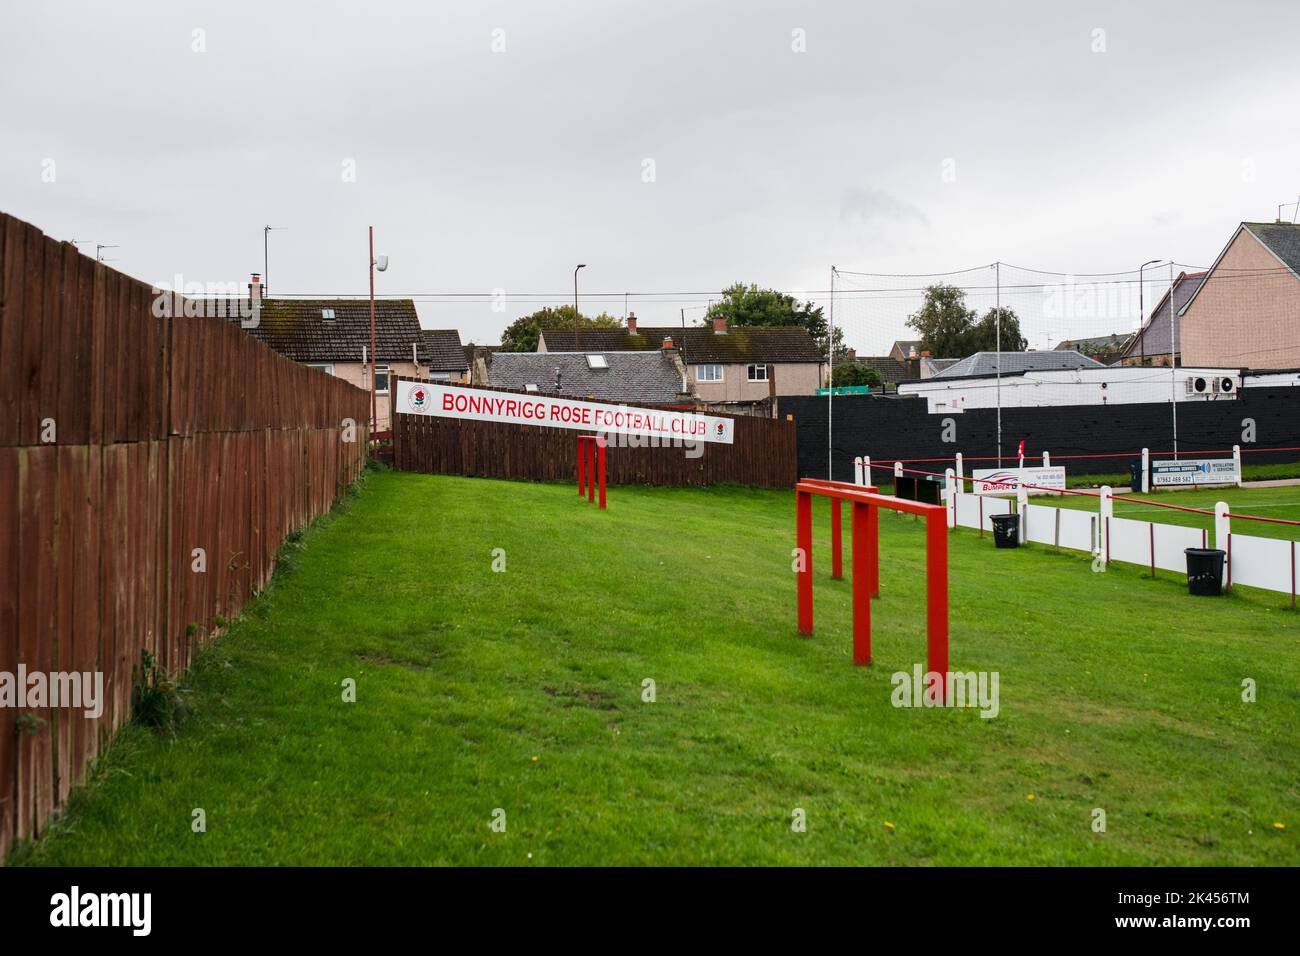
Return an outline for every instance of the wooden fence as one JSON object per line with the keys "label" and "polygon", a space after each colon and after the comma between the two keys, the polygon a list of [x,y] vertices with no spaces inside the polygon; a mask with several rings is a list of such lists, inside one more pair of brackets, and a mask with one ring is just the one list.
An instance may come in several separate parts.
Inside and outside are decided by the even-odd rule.
{"label": "wooden fence", "polygon": [[[576,480],[576,430],[423,416],[399,412],[393,421],[394,464],[397,469],[427,473],[528,480]],[[797,442],[793,422],[746,416],[719,415],[735,421],[734,444],[698,443],[691,457],[683,447],[608,447],[607,452],[607,480],[609,484],[702,485],[724,482],[771,488],[792,488],[796,481]]]}
{"label": "wooden fence", "polygon": [[269,581],[278,548],[286,536],[328,509],[364,467],[369,409],[367,392],[276,355],[226,318],[158,315],[152,288],[92,260],[19,220],[0,214],[0,681],[24,665],[28,672],[103,672],[103,709],[97,720],[69,707],[0,706],[0,861],[14,840],[35,837],[130,712],[132,686],[145,650],[173,674],[188,667],[192,652]]}

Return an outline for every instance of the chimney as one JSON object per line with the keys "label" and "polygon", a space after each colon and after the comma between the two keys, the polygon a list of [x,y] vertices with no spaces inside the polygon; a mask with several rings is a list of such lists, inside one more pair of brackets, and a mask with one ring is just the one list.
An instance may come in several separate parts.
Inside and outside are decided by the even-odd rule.
{"label": "chimney", "polygon": [[260,302],[263,298],[264,290],[262,286],[260,274],[253,273],[251,277],[251,281],[249,285],[250,301],[255,302]]}
{"label": "chimney", "polygon": [[715,317],[713,320],[713,330],[715,334],[727,334],[727,321],[725,317]]}
{"label": "chimney", "polygon": [[663,336],[662,344],[662,348],[666,350],[675,348],[671,335]]}
{"label": "chimney", "polygon": [[921,358],[928,358],[931,354],[929,350],[922,350],[920,354]]}
{"label": "chimney", "polygon": [[627,316],[627,327],[628,333],[634,335],[636,334],[637,320],[635,313],[633,312]]}
{"label": "chimney", "polygon": [[851,348],[847,353],[847,358],[850,363],[856,360],[856,350]]}

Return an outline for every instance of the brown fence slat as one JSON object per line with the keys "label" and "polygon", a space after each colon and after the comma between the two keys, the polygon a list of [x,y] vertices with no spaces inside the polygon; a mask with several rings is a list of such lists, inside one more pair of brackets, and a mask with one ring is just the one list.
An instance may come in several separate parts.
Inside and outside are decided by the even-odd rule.
{"label": "brown fence slat", "polygon": [[[155,315],[153,289],[44,236],[32,226],[0,213],[0,668],[104,674],[103,713],[95,720],[82,707],[49,709],[0,708],[0,860],[15,840],[37,835],[119,726],[130,717],[131,687],[145,649],[172,673],[188,667],[196,636],[210,634],[217,612],[231,618],[269,581],[276,553],[285,536],[328,508],[361,471],[366,448],[364,428],[354,444],[339,448],[338,419],[368,420],[368,395],[340,379],[316,374],[268,350],[227,319],[184,315]],[[207,549],[207,573],[190,571],[194,547]],[[54,418],[56,441],[43,444],[41,422]]]}

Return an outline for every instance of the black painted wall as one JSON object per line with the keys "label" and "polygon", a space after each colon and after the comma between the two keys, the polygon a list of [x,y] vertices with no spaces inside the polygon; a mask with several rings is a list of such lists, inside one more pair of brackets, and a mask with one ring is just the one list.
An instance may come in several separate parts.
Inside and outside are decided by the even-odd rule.
{"label": "black painted wall", "polygon": [[[959,413],[928,414],[924,399],[869,396],[838,396],[833,399],[834,480],[853,481],[853,457],[868,454],[873,461],[900,458],[952,457],[959,450],[965,457],[997,455],[996,409],[975,409]],[[1003,463],[1013,465],[1018,442],[1024,438],[1027,463],[1045,450],[1055,456],[1137,451],[1146,446],[1154,453],[1172,451],[1172,404],[1164,403],[1002,409]],[[1243,464],[1300,461],[1300,452],[1249,453],[1250,444],[1243,440],[1243,418],[1255,420],[1255,447],[1300,447],[1300,388],[1296,387],[1244,388],[1235,400],[1178,403],[1178,454],[1243,447]],[[827,397],[801,396],[779,399],[780,415],[792,414],[797,426],[799,475],[824,478],[827,471]],[[1072,474],[1127,472],[1128,458],[1060,460]],[[941,440],[945,417],[955,421],[956,441],[950,444]],[[968,463],[967,468],[992,466],[996,462]],[[934,471],[943,471],[944,463],[935,463]]]}

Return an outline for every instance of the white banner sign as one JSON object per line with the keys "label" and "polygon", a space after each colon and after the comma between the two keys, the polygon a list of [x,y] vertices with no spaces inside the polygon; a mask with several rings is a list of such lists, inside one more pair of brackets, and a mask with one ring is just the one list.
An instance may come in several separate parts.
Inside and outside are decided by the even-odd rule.
{"label": "white banner sign", "polygon": [[660,442],[675,439],[685,442],[711,442],[729,444],[734,442],[734,423],[732,419],[680,411],[632,407],[537,395],[452,387],[435,383],[398,381],[396,411],[402,413],[526,425],[558,427],[584,432],[636,435],[657,438]]}
{"label": "white banner sign", "polygon": [[1237,484],[1240,480],[1240,474],[1236,460],[1232,458],[1223,459],[1193,459],[1159,460],[1151,461],[1151,486],[1187,486],[1221,484]]}
{"label": "white banner sign", "polygon": [[1036,486],[1026,489],[1028,494],[1045,494],[1054,491],[1064,491],[1066,487],[1065,467],[1029,467],[1025,468],[979,469],[973,471],[973,484],[975,493],[983,495],[1016,495],[1021,484]]}

